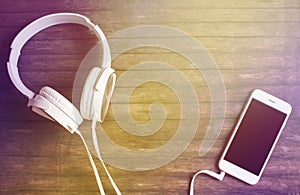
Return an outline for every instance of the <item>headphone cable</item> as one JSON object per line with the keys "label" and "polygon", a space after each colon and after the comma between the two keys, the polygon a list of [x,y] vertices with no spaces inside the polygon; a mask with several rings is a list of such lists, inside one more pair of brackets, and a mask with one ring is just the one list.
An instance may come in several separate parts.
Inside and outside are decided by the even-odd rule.
{"label": "headphone cable", "polygon": [[77,128],[74,132],[78,134],[84,144],[86,150],[90,161],[90,163],[93,169],[94,173],[99,189],[101,195],[105,195],[105,192],[100,178],[99,174],[97,170],[97,168],[91,154],[85,141],[84,138],[81,133]]}
{"label": "headphone cable", "polygon": [[99,147],[98,142],[96,131],[97,118],[98,118],[97,114],[94,114],[92,122],[92,136],[94,145],[97,155],[97,156],[101,163],[104,168],[105,171],[114,189],[117,194],[117,195],[121,195],[121,193],[117,185],[114,181],[107,168],[105,164],[101,155]]}
{"label": "headphone cable", "polygon": [[[101,195],[105,195],[105,192],[96,166],[92,156],[90,152],[86,142],[83,136],[79,130],[77,128],[74,132],[79,135],[79,136],[84,144],[86,150],[90,161],[91,167],[92,165],[93,170],[97,183],[99,190]],[[114,189],[117,194],[117,195],[121,195],[121,193],[116,184],[109,173],[109,172],[100,154],[99,149],[100,148],[96,149],[97,154],[100,161],[105,170],[106,174],[107,174],[110,181]],[[94,130],[92,131],[95,131],[95,129],[93,128]],[[94,143],[95,145],[95,142]]]}

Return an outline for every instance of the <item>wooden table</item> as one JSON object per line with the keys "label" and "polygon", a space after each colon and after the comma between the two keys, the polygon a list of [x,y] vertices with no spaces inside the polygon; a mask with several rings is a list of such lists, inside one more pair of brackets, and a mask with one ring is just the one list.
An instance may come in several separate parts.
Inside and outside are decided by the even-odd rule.
{"label": "wooden table", "polygon": [[[175,28],[187,33],[203,44],[216,62],[224,81],[226,96],[226,111],[225,120],[221,133],[210,151],[204,157],[199,157],[198,151],[209,123],[212,103],[209,88],[202,75],[192,66],[190,61],[177,53],[161,48],[137,48],[124,53],[113,60],[112,65],[116,71],[118,78],[130,68],[139,63],[154,60],[170,64],[187,77],[194,87],[199,101],[200,115],[200,123],[193,141],[178,158],[164,166],[153,170],[139,171],[132,171],[120,169],[108,165],[111,173],[123,194],[187,194],[190,180],[195,172],[202,169],[218,170],[217,163],[220,156],[243,105],[252,90],[260,88],[292,103],[293,111],[260,181],[256,186],[250,186],[227,175],[222,183],[208,177],[200,176],[196,182],[196,193],[208,194],[300,194],[300,173],[299,169],[300,151],[300,119],[300,76],[299,62],[300,4],[298,0],[247,1],[200,1],[196,0],[180,1],[164,0],[156,1],[123,1],[119,0],[69,1],[16,1],[0,0],[0,40],[1,44],[0,95],[0,194],[97,194],[98,190],[95,179],[82,143],[78,136],[73,136],[58,125],[34,114],[26,105],[26,98],[19,93],[10,82],[5,65],[8,59],[10,43],[19,31],[33,20],[44,15],[57,12],[76,12],[87,16],[102,28],[105,34],[109,36],[123,29],[143,25],[161,25]],[[19,65],[21,76],[26,84],[36,92],[44,85],[52,86],[71,100],[73,82],[79,65],[86,54],[97,42],[96,37],[85,28],[77,25],[65,25],[47,29],[30,40],[23,50]],[[135,88],[129,103],[130,113],[134,120],[145,123],[151,119],[147,109],[153,101],[160,101],[167,108],[167,119],[161,133],[146,137],[140,137],[126,134],[116,124],[111,108],[103,125],[107,132],[115,142],[130,150],[139,149],[152,149],[166,143],[176,132],[180,119],[180,102],[175,94],[170,88],[156,82],[150,82]],[[113,194],[113,190],[99,163],[98,166],[108,194]],[[163,75],[168,76],[168,71]]]}

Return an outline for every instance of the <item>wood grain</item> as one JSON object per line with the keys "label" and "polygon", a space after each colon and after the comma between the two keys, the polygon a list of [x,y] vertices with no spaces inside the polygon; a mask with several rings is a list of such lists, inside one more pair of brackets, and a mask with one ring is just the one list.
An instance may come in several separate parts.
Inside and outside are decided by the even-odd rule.
{"label": "wood grain", "polygon": [[[74,12],[84,14],[101,27],[108,37],[121,30],[142,25],[163,25],[183,31],[201,43],[214,59],[224,81],[226,100],[217,98],[213,103],[206,77],[214,79],[214,72],[210,66],[204,63],[200,72],[192,63],[181,54],[166,49],[150,47],[136,48],[121,54],[112,61],[112,66],[116,71],[118,78],[139,63],[156,60],[171,65],[188,79],[196,92],[200,109],[199,125],[193,141],[177,159],[160,168],[146,171],[127,171],[108,165],[110,172],[123,194],[188,194],[190,179],[195,172],[202,169],[218,170],[217,163],[245,101],[253,89],[259,88],[269,92],[291,103],[293,111],[260,181],[256,186],[249,186],[228,175],[222,183],[208,177],[200,176],[196,181],[196,194],[300,194],[299,152],[300,104],[300,70],[299,66],[300,36],[300,2],[296,0],[247,0],[243,1],[195,0],[180,1],[166,0],[142,1],[132,0],[125,1],[117,0],[68,0],[40,1],[24,0],[19,2],[4,0],[0,0],[0,64],[0,119],[0,194],[95,194],[99,193],[85,150],[79,138],[70,134],[57,124],[42,118],[31,112],[26,106],[27,100],[15,89],[8,76],[6,66],[11,42],[18,32],[33,20],[44,15],[57,12]],[[59,25],[45,30],[34,37],[25,45],[19,63],[20,74],[25,84],[36,92],[45,84],[55,88],[70,100],[72,99],[73,85],[76,72],[84,57],[97,42],[96,36],[83,27],[76,25]],[[129,104],[129,112],[137,123],[144,124],[150,120],[149,105],[156,101],[162,102],[167,111],[167,119],[160,131],[150,136],[142,137],[129,134],[120,128],[110,107],[105,121],[102,125],[107,135],[119,145],[130,150],[153,149],[165,144],[175,134],[181,119],[180,103],[174,91],[165,85],[155,82],[146,83],[137,87],[124,82],[117,85],[119,94],[114,94],[115,103],[124,108]],[[223,115],[211,115],[211,104],[223,104],[226,101],[226,113],[222,130],[212,149],[203,157],[199,157],[198,151],[209,124],[210,119],[221,120]],[[160,34],[149,36],[145,33],[139,36],[120,37],[108,39],[113,54],[120,54],[118,49],[128,41],[157,40],[179,43],[182,37],[167,37]],[[148,74],[154,71],[161,75],[172,75],[169,69],[159,70],[133,70],[134,75]],[[113,194],[113,190],[101,166],[97,163],[107,194]],[[183,53],[198,55],[187,45],[177,45],[183,49]],[[128,103],[126,99],[126,91],[134,89]],[[89,131],[90,122],[85,122],[80,128]],[[173,80],[177,85],[181,85],[180,81]],[[115,157],[121,161],[121,157]]]}

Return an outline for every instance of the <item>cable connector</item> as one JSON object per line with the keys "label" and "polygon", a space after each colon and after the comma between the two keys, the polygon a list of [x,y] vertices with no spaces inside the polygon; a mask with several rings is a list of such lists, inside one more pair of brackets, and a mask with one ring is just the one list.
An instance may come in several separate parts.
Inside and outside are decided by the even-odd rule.
{"label": "cable connector", "polygon": [[221,171],[219,174],[208,170],[201,170],[199,171],[195,174],[194,175],[191,181],[190,188],[190,193],[188,194],[193,195],[194,195],[194,186],[195,178],[200,174],[206,174],[220,181],[222,181],[225,175],[225,172]]}

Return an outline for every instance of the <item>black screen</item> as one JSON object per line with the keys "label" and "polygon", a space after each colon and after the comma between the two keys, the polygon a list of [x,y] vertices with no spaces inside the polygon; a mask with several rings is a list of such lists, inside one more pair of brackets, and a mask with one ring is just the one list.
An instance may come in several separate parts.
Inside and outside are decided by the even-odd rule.
{"label": "black screen", "polygon": [[254,99],[253,98],[250,104],[239,127],[225,156],[224,159],[256,175],[259,175],[260,172],[275,140],[280,129],[286,117],[286,114],[272,108]]}

